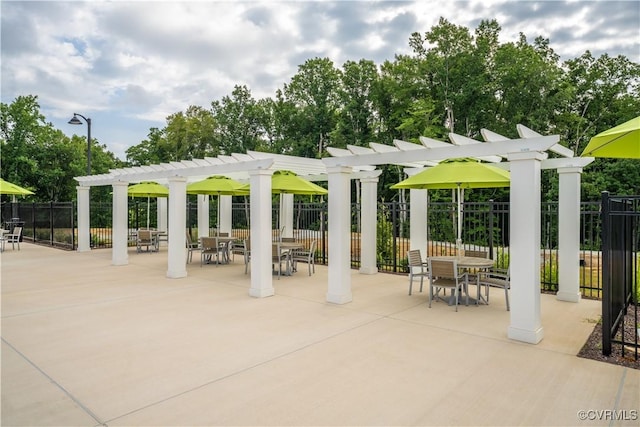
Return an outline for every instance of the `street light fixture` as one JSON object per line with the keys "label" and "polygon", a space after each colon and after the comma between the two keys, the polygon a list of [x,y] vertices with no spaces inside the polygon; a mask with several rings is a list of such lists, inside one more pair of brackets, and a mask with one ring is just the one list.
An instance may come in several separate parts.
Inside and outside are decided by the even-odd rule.
{"label": "street light fixture", "polygon": [[74,113],[73,117],[69,121],[68,123],[74,125],[81,125],[82,123],[78,117],[84,119],[87,124],[88,128],[87,141],[87,175],[91,175],[91,118],[87,118],[80,114]]}

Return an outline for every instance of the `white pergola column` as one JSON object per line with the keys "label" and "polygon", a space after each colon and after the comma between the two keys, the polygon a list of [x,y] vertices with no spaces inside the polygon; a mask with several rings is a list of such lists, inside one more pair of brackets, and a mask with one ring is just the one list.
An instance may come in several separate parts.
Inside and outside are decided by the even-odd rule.
{"label": "white pergola column", "polygon": [[362,274],[376,274],[378,271],[376,262],[377,236],[377,189],[378,177],[372,177],[370,178],[360,178],[362,195],[361,206],[361,266],[359,272]]}
{"label": "white pergola column", "polygon": [[290,238],[294,236],[293,229],[293,222],[294,194],[281,193],[280,196],[279,219],[279,226],[281,229],[284,225],[284,230],[281,237],[286,237]]}
{"label": "white pergola column", "polygon": [[428,198],[428,190],[418,189],[410,189],[409,199],[410,197],[410,250],[420,250],[423,260],[429,255],[428,250],[428,224],[427,220]]}
{"label": "white pergola column", "polygon": [[351,259],[351,233],[350,229],[351,207],[350,176],[352,168],[340,166],[327,167],[328,177],[328,238],[330,243],[328,261],[328,290],[326,300],[331,303],[342,304],[352,301],[350,265]]}
{"label": "white pergola column", "polygon": [[158,230],[166,233],[168,230],[168,199],[165,197],[158,197],[157,200],[157,218]]}
{"label": "white pergola column", "polygon": [[127,197],[128,183],[119,181],[112,184],[113,192],[112,249],[112,265],[128,265],[128,201]]}
{"label": "white pergola column", "polygon": [[168,269],[166,275],[169,278],[182,278],[187,276],[186,263],[186,257],[187,253],[186,246],[186,205],[187,197],[186,192],[187,178],[180,176],[173,176],[169,178],[169,205],[168,252]]}
{"label": "white pergola column", "polygon": [[559,180],[559,219],[558,223],[559,243],[558,257],[559,265],[559,286],[556,298],[562,301],[579,302],[581,298],[579,281],[580,219],[580,183],[582,167],[568,167],[566,168],[558,168]]}
{"label": "white pergola column", "polygon": [[540,290],[540,258],[541,224],[540,212],[541,200],[540,191],[541,163],[548,155],[536,151],[509,153],[511,179],[510,190],[510,245],[509,249],[511,290],[510,291],[510,325],[507,332],[508,337],[515,340],[536,344],[543,339],[543,328],[541,323]]}
{"label": "white pergola column", "polygon": [[77,219],[78,234],[77,251],[82,252],[91,251],[90,242],[90,187],[84,186],[76,186],[77,194]]}
{"label": "white pergola column", "polygon": [[274,170],[262,169],[249,171],[250,179],[250,204],[251,208],[250,215],[251,225],[250,229],[251,255],[250,267],[251,275],[251,286],[248,294],[253,297],[266,297],[274,295],[272,271],[272,217],[271,194],[271,178]]}
{"label": "white pergola column", "polygon": [[220,195],[218,200],[220,212],[220,218],[219,231],[229,233],[229,236],[231,236],[232,228],[232,196],[228,195]]}
{"label": "white pergola column", "polygon": [[210,235],[209,228],[209,218],[210,212],[209,195],[197,195],[197,217],[198,237],[206,237]]}

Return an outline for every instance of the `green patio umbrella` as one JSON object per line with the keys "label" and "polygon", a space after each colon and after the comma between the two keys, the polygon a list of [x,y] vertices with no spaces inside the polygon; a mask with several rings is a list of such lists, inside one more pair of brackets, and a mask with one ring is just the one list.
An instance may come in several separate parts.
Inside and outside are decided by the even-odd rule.
{"label": "green patio umbrella", "polygon": [[150,199],[152,197],[169,197],[169,189],[166,187],[156,182],[150,181],[146,181],[136,184],[132,185],[128,187],[128,195],[132,197],[147,197],[147,230],[149,227]]}
{"label": "green patio umbrella", "polygon": [[510,173],[504,170],[472,159],[465,158],[446,160],[390,187],[394,189],[457,189],[457,241],[458,249],[461,249],[462,203],[464,195],[464,189],[506,187],[510,185]]}
{"label": "green patio umbrella", "polygon": [[640,116],[598,134],[592,138],[582,153],[582,157],[632,158],[640,159]]}
{"label": "green patio umbrella", "polygon": [[[328,190],[301,177],[292,171],[284,170],[276,170],[272,176],[272,194],[287,194],[310,195],[324,195],[328,194]],[[249,192],[250,184],[246,184],[242,187]]]}
{"label": "green patio umbrella", "polygon": [[[246,185],[243,184],[228,177],[220,175],[213,175],[201,181],[195,182],[187,185],[187,194],[192,194],[213,195],[217,196],[226,195],[249,195],[249,190]],[[220,209],[220,204],[218,201],[217,218],[217,228],[219,233]]]}
{"label": "green patio umbrella", "polygon": [[13,217],[18,217],[18,208],[16,204],[16,197],[18,196],[33,195],[34,193],[29,190],[12,183],[0,178],[0,194],[6,194],[12,196],[12,213]]}
{"label": "green patio umbrella", "polygon": [[[286,170],[276,170],[272,176],[272,194],[287,194],[310,195],[324,195],[328,194],[328,190],[299,176],[294,172]],[[248,190],[251,187],[247,184],[243,187]],[[282,204],[282,197],[280,200]]]}
{"label": "green patio umbrella", "polygon": [[292,171],[284,170],[279,170],[274,172],[272,179],[272,193],[277,194],[288,194],[311,195],[324,195],[328,194],[328,191],[322,187],[303,178],[302,178]]}
{"label": "green patio umbrella", "polygon": [[34,193],[29,190],[12,183],[0,178],[0,194],[5,194],[15,196],[33,195]]}

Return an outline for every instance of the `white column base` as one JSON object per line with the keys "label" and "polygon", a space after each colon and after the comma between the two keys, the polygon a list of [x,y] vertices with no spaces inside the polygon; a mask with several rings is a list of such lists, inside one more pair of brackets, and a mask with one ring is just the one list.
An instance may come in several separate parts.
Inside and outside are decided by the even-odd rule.
{"label": "white column base", "polygon": [[337,304],[345,304],[351,302],[352,302],[353,298],[351,293],[339,295],[337,294],[331,294],[327,293],[326,298],[327,302]]}
{"label": "white column base", "polygon": [[544,335],[542,325],[537,329],[532,331],[528,330],[521,329],[510,326],[507,332],[508,338],[519,341],[532,344],[537,344],[543,339]]}
{"label": "white column base", "polygon": [[182,270],[176,271],[167,270],[166,275],[167,278],[172,278],[174,279],[187,277],[187,272],[186,270]]}
{"label": "white column base", "polygon": [[269,297],[274,295],[275,291],[273,287],[269,288],[250,288],[249,293],[250,297],[260,298]]}
{"label": "white column base", "polygon": [[359,273],[362,274],[377,274],[378,272],[378,268],[376,267],[364,267],[364,266],[359,269]]}
{"label": "white column base", "polygon": [[581,294],[580,292],[574,293],[576,292],[567,292],[559,291],[556,295],[556,299],[560,301],[571,302],[576,303],[580,301],[581,299]]}

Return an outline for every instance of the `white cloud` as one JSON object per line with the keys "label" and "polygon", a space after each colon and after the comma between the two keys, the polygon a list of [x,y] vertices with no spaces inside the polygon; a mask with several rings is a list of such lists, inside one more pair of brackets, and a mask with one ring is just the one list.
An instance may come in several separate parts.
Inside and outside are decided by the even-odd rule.
{"label": "white cloud", "polygon": [[[514,41],[522,31],[530,41],[539,35],[550,38],[551,47],[566,58],[576,57],[588,49],[597,55],[607,52],[611,55],[623,54],[637,62],[640,58],[638,27],[640,4],[636,2],[551,1],[543,2],[487,0],[451,1],[316,1],[296,2],[160,1],[26,2],[0,1],[2,40],[2,102],[9,103],[18,95],[38,95],[43,113],[59,128],[68,133],[81,133],[78,128],[66,124],[73,111],[92,117],[95,137],[122,159],[125,149],[145,139],[151,126],[163,127],[167,116],[193,105],[208,107],[211,102],[231,93],[234,85],[247,85],[255,98],[270,97],[297,72],[297,67],[314,56],[329,57],[338,67],[348,60],[371,59],[378,63],[402,53],[409,53],[408,40],[411,32],[428,32],[441,15],[453,23],[474,30],[481,19],[497,19],[502,27],[501,41]],[[607,19],[609,26],[598,23]]]}

